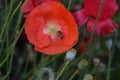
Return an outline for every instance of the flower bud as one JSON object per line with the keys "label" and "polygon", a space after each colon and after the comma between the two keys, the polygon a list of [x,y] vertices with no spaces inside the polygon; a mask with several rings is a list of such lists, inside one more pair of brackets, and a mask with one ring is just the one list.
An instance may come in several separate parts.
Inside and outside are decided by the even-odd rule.
{"label": "flower bud", "polygon": [[76,55],[77,52],[76,49],[73,48],[71,49],[70,50],[66,52],[65,60],[69,60],[70,61],[74,59]]}
{"label": "flower bud", "polygon": [[83,59],[79,62],[78,67],[80,70],[86,69],[84,68],[88,65],[88,61],[85,59]]}
{"label": "flower bud", "polygon": [[112,44],[113,43],[111,38],[110,38],[106,40],[105,43],[106,47],[110,50],[111,50]]}
{"label": "flower bud", "polygon": [[83,79],[84,80],[93,80],[93,76],[90,74],[86,74]]}

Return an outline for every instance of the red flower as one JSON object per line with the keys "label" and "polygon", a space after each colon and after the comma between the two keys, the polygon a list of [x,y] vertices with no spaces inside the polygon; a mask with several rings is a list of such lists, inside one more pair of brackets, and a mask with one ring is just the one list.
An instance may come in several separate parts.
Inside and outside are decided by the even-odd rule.
{"label": "red flower", "polygon": [[87,9],[83,9],[78,11],[77,11],[73,13],[74,18],[75,16],[76,22],[79,24],[77,25],[83,26],[87,21],[89,17],[89,15],[87,11],[85,10]]}
{"label": "red flower", "polygon": [[79,48],[79,54],[80,54],[84,53],[87,45],[87,42],[83,41],[82,41]]}
{"label": "red flower", "polygon": [[60,2],[60,0],[24,0],[26,1],[22,4],[21,9],[21,10],[24,14],[24,16],[25,18],[28,14],[29,13],[38,5],[42,3],[42,2],[46,2],[53,1]]}
{"label": "red flower", "polygon": [[[80,54],[84,53],[88,45],[90,39],[90,35],[88,35],[81,43],[79,49],[79,54]],[[94,42],[95,41],[94,36],[93,36],[91,44],[88,49],[88,53],[89,52],[92,50],[92,45]]]}
{"label": "red flower", "polygon": [[[99,21],[96,27],[95,31],[100,35],[104,35],[113,33],[113,30],[116,30],[118,28],[117,24],[110,19],[109,18],[113,16],[118,9],[118,6],[115,0],[105,0],[103,5],[101,13],[99,19]],[[77,24],[81,26],[84,25],[88,20],[87,29],[90,33],[91,32],[92,32],[95,21],[95,19],[91,19],[89,22],[88,19],[89,15],[95,18],[97,17],[101,2],[101,0],[84,0],[84,4],[85,8],[76,12],[73,13],[74,18],[75,17],[77,23],[79,23]]]}
{"label": "red flower", "polygon": [[[118,9],[118,4],[117,6],[116,0],[104,0],[104,2],[101,13],[100,18],[100,19],[104,19],[112,17],[114,15]],[[92,17],[93,15],[95,18],[98,14],[99,8],[102,0],[84,0],[84,4],[85,8]]]}
{"label": "red flower", "polygon": [[60,0],[33,0],[33,4],[36,6],[42,3],[43,2],[53,1],[60,2]]}
{"label": "red flower", "polygon": [[[99,21],[96,27],[95,31],[100,35],[112,34],[114,30],[116,30],[118,28],[117,24],[110,19],[105,19],[107,20],[99,20]],[[92,19],[88,22],[87,27],[88,31],[91,32],[92,32],[95,22],[95,19]]]}
{"label": "red flower", "polygon": [[72,47],[74,46],[78,39],[78,28],[72,15],[62,4],[55,2],[45,2],[38,6],[34,9],[32,11],[28,16],[26,19],[25,27],[25,31],[28,39],[35,47],[35,50],[46,54],[57,54],[62,53],[68,50]]}

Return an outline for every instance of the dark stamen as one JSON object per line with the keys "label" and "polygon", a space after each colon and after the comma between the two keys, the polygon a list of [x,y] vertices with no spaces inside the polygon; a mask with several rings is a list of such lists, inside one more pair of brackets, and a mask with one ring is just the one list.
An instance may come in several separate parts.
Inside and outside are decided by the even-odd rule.
{"label": "dark stamen", "polygon": [[63,39],[63,35],[61,31],[57,31],[57,36],[61,38],[59,39]]}

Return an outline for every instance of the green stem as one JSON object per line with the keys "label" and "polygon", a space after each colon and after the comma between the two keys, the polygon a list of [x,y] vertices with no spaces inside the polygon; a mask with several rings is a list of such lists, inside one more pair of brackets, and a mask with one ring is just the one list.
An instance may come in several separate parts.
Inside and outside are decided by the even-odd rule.
{"label": "green stem", "polygon": [[6,48],[8,48],[9,44],[9,29],[7,29],[6,32]]}
{"label": "green stem", "polygon": [[22,22],[22,14],[21,11],[18,17],[18,20],[16,24],[16,26],[12,34],[11,40],[10,41],[14,40],[17,36],[18,31],[20,27],[20,23]]}
{"label": "green stem", "polygon": [[[11,51],[12,48],[13,50],[15,46],[17,41],[19,38],[23,30],[24,26],[24,24],[20,31],[18,35],[14,41],[13,45],[12,43],[11,45],[7,50],[7,54],[10,50]],[[2,67],[9,57],[11,55],[9,54],[8,53],[4,60],[0,63],[0,69]]]}
{"label": "green stem", "polygon": [[8,23],[9,24],[12,20],[15,14],[19,9],[21,5],[22,1],[21,0],[14,10],[11,15]]}
{"label": "green stem", "polygon": [[117,39],[116,37],[115,40],[113,44],[112,50],[109,50],[109,55],[108,64],[107,75],[106,80],[110,80],[110,76],[111,66],[113,55],[114,57],[115,46]]}
{"label": "green stem", "polygon": [[[20,2],[13,12],[10,17],[10,19],[6,25],[6,26],[10,26],[9,25],[11,22],[13,18],[13,17],[19,8],[21,4],[21,2]],[[5,33],[6,31],[5,36],[6,34],[5,38],[6,36],[6,46],[7,49],[11,40],[9,42],[9,29],[6,29]],[[3,46],[5,43],[5,42],[3,42],[2,43],[0,50],[0,54],[1,54],[3,47]],[[5,8],[7,11],[7,0],[5,0]],[[21,20],[20,21],[18,17],[18,22],[16,23],[22,23],[20,22]],[[2,41],[5,41],[4,40],[4,36],[3,39]],[[14,35],[13,33],[12,35]],[[18,25],[17,24],[17,26],[18,26]],[[12,40],[12,37],[11,38]]]}
{"label": "green stem", "polygon": [[34,59],[33,66],[35,70],[37,63],[36,65],[37,56],[37,52],[35,52],[34,55]]}
{"label": "green stem", "polygon": [[5,14],[7,14],[8,2],[9,1],[5,0]]}
{"label": "green stem", "polygon": [[71,61],[66,61],[62,69],[56,78],[56,80],[60,80],[59,79],[63,72],[70,62]]}
{"label": "green stem", "polygon": [[4,36],[3,39],[0,44],[1,44],[0,47],[0,57],[2,53],[2,52],[5,42],[5,37],[7,36]]}
{"label": "green stem", "polygon": [[109,50],[109,54],[108,67],[107,72],[107,76],[106,80],[110,80],[110,76],[111,66],[112,58],[112,54],[111,50]]}
{"label": "green stem", "polygon": [[90,39],[86,48],[85,52],[86,54],[88,50],[90,45],[91,45],[92,40],[95,30],[96,27],[99,20],[100,14],[101,13],[104,2],[104,0],[102,0],[100,6],[97,17],[96,18],[96,19],[92,32],[90,36]]}
{"label": "green stem", "polygon": [[8,59],[11,54],[9,53],[11,49],[12,50],[13,49],[13,45],[11,45],[7,50],[6,54],[7,52],[7,54],[5,58],[0,64],[0,69]]}
{"label": "green stem", "polygon": [[67,9],[70,10],[72,2],[72,0],[69,0],[68,7]]}
{"label": "green stem", "polygon": [[78,68],[68,80],[74,80],[72,79],[76,76],[75,75],[79,73],[80,71]]}
{"label": "green stem", "polygon": [[5,22],[2,27],[2,30],[0,34],[0,41],[2,38],[4,33],[7,26],[7,24],[9,20],[12,10],[13,6],[13,1],[15,0],[11,0],[10,5],[10,7],[8,13],[6,17]]}
{"label": "green stem", "polygon": [[46,61],[48,62],[44,64],[47,65],[59,57],[60,57],[60,55],[56,55],[54,57],[53,55],[50,59],[50,60]]}
{"label": "green stem", "polygon": [[[13,56],[13,51],[10,51],[12,52],[8,54],[11,54],[10,63],[9,64],[9,68],[6,74],[2,79],[2,80],[6,80],[6,79],[9,75],[11,71],[12,64]],[[13,48],[13,50],[14,50],[14,49]]]}

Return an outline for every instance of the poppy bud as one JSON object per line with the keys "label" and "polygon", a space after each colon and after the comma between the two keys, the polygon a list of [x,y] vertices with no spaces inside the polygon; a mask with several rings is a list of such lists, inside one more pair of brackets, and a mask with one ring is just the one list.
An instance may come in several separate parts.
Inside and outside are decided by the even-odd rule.
{"label": "poppy bud", "polygon": [[74,59],[76,55],[77,52],[76,49],[73,48],[71,49],[70,50],[66,52],[65,60],[69,60],[70,61]]}
{"label": "poppy bud", "polygon": [[88,65],[88,61],[85,59],[83,59],[79,62],[78,67],[80,70],[86,69],[84,68]]}
{"label": "poppy bud", "polygon": [[90,74],[86,74],[83,79],[84,80],[93,80],[93,76]]}

